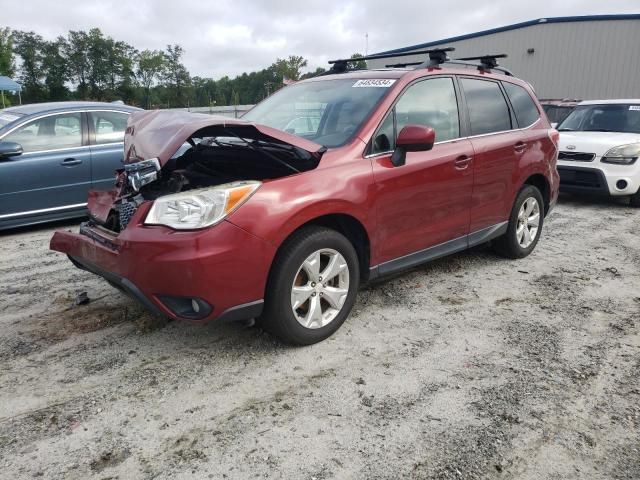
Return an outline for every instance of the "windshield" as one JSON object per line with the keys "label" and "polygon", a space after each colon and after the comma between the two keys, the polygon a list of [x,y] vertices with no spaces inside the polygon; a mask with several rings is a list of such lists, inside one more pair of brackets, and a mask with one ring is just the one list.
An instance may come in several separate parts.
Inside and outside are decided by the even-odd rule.
{"label": "windshield", "polygon": [[0,128],[2,128],[10,123],[11,123],[21,117],[19,115],[7,112],[0,110]]}
{"label": "windshield", "polygon": [[574,111],[558,126],[558,131],[592,131],[611,132],[640,133],[640,104],[604,104],[600,105],[585,105],[576,107]]}
{"label": "windshield", "polygon": [[570,106],[546,105],[542,105],[550,122],[558,124],[562,122],[572,111],[576,107]]}
{"label": "windshield", "polygon": [[301,83],[288,86],[262,102],[243,116],[244,119],[282,130],[315,142],[326,147],[337,147],[343,145],[349,141],[396,80],[389,79],[381,80],[355,79],[324,80]]}

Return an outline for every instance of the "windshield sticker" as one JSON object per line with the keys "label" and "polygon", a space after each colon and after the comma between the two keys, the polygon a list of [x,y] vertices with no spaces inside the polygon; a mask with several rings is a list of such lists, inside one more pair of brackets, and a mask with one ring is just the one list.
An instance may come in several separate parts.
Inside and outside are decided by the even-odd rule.
{"label": "windshield sticker", "polygon": [[361,87],[359,88],[368,87],[387,88],[393,85],[397,81],[394,79],[363,79],[359,80],[352,85],[352,87]]}
{"label": "windshield sticker", "polygon": [[630,107],[629,105],[629,110],[634,111],[640,111],[640,105],[631,105]]}

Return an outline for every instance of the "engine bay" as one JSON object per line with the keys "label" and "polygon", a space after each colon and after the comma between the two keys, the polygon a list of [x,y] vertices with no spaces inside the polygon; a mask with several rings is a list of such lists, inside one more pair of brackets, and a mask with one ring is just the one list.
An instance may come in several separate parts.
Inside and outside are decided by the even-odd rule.
{"label": "engine bay", "polygon": [[188,139],[173,157],[162,167],[153,159],[128,165],[121,191],[120,198],[115,202],[106,222],[102,222],[101,226],[116,233],[124,229],[139,206],[146,201],[152,201],[163,196],[190,190],[216,186],[238,181],[254,180],[263,181],[275,179],[311,170],[317,167],[322,154],[314,154],[292,145],[265,138],[248,138],[226,133],[219,136],[194,136]]}

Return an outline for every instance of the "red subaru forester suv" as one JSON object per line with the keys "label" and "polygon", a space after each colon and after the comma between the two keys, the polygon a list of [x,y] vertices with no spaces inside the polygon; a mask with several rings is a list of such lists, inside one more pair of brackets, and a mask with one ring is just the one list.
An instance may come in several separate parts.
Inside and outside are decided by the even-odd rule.
{"label": "red subaru forester suv", "polygon": [[179,112],[151,111],[131,114],[125,137],[123,170],[117,172],[115,188],[109,192],[91,192],[88,201],[90,218],[77,233],[55,232],[50,248],[67,254],[76,266],[99,275],[160,315],[195,322],[257,318],[264,328],[292,344],[313,344],[334,334],[350,313],[360,284],[489,241],[500,254],[513,259],[529,255],[540,238],[544,219],[557,200],[559,180],[556,168],[558,134],[549,124],[529,85],[483,59],[479,64],[441,59],[430,53],[431,59],[419,66],[352,71],[339,61],[333,72],[285,87],[253,108],[241,120]]}

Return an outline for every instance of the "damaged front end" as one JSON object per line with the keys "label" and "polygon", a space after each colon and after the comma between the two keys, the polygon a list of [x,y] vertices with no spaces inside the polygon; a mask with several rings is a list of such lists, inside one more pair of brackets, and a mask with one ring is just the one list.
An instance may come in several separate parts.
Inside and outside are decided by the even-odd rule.
{"label": "damaged front end", "polygon": [[143,222],[148,225],[164,225],[176,229],[194,229],[208,227],[218,222],[249,198],[262,182],[310,170],[317,166],[326,147],[269,127],[242,121],[181,112],[155,112],[133,114],[125,138],[125,167],[117,174],[115,188],[109,192],[91,192],[88,204],[92,223],[117,234],[126,228],[140,206],[147,202],[154,202]]}
{"label": "damaged front end", "polygon": [[325,149],[321,146],[278,130],[242,121],[180,112],[156,112],[132,113],[125,137],[125,166],[117,172],[114,189],[107,192],[91,191],[88,200],[90,220],[82,224],[79,233],[58,230],[51,239],[50,249],[67,254],[75,266],[104,277],[112,285],[134,297],[154,313],[193,322],[254,317],[261,313],[268,272],[276,250],[273,245],[231,223],[222,220],[250,198],[263,183],[316,168]]}

